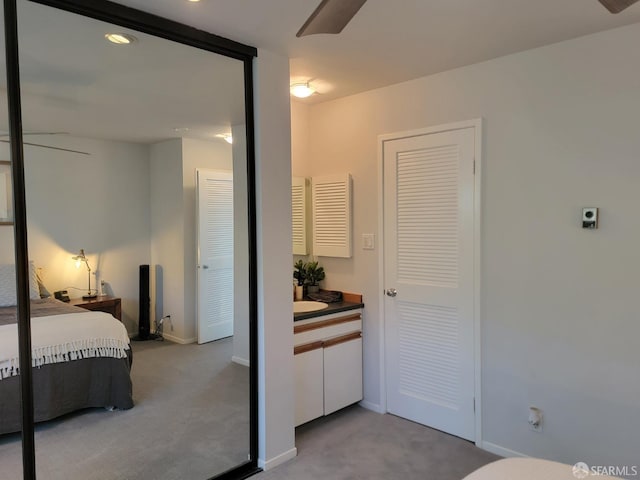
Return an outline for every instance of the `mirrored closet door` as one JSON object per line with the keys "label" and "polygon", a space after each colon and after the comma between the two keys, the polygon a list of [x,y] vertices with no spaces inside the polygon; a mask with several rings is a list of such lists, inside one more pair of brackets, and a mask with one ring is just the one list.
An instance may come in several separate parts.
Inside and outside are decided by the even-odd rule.
{"label": "mirrored closet door", "polygon": [[[251,64],[255,49],[104,1],[40,1],[16,0],[28,258],[35,464],[38,479],[127,479],[231,478],[257,470],[255,326],[255,224],[253,201],[253,131],[251,107]],[[0,463],[11,478],[22,478],[23,450],[19,405],[5,410],[0,432]],[[15,398],[20,399],[18,371],[0,382],[0,388],[14,382]],[[5,241],[0,252],[8,265],[16,262]],[[0,160],[11,157],[8,143],[0,143]]]}

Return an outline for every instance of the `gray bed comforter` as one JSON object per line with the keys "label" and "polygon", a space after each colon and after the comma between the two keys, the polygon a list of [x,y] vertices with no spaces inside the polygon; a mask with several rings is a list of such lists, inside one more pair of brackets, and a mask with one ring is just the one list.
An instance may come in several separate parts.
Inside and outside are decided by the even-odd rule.
{"label": "gray bed comforter", "polygon": [[[52,364],[33,369],[34,399],[35,422],[46,421],[81,409],[93,407],[114,407],[120,409],[133,408],[132,387],[130,372],[132,361],[131,350],[129,349],[127,358],[120,359],[112,358],[89,358],[61,363]],[[20,431],[20,377],[16,376],[0,380],[0,434]],[[31,318],[74,312],[86,312],[86,310],[51,299],[31,301]],[[0,307],[0,325],[16,323],[16,307]]]}

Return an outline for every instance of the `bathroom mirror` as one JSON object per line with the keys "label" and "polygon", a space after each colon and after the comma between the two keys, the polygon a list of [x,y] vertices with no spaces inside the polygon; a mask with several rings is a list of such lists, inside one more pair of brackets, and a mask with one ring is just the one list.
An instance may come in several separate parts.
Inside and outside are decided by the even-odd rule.
{"label": "bathroom mirror", "polygon": [[[120,326],[118,341],[106,336],[113,354],[95,355],[95,339],[60,338],[60,343],[80,345],[77,351],[42,364],[34,376],[36,467],[43,478],[159,479],[210,478],[232,470],[245,472],[256,468],[255,299],[255,265],[251,265],[255,219],[250,201],[253,182],[252,125],[246,124],[251,73],[252,49],[230,42],[106,2],[17,1],[29,258],[49,292],[66,290],[76,311],[41,316],[46,319],[97,322],[91,314],[106,314]],[[10,478],[21,478],[21,436],[9,425],[0,437],[0,462]],[[31,331],[35,350],[45,335],[60,337],[62,326],[51,329],[34,318]],[[151,336],[128,344],[121,336],[142,337],[141,321],[147,303]],[[13,239],[3,237],[1,256],[11,258]],[[196,181],[218,175],[227,179],[226,184]],[[79,270],[73,260],[81,249],[87,258]],[[31,302],[32,316],[43,309],[39,299]],[[9,155],[7,143],[0,144],[2,159]],[[125,399],[128,380],[131,387],[132,405]],[[148,295],[143,284],[143,275],[148,275]],[[2,119],[3,134],[9,128]]]}

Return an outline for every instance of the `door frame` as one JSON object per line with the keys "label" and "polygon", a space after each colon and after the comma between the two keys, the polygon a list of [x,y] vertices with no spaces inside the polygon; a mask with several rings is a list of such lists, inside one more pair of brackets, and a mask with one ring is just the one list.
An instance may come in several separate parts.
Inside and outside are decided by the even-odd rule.
{"label": "door frame", "polygon": [[474,366],[475,428],[475,445],[482,446],[482,413],[481,338],[481,214],[481,201],[483,138],[483,118],[474,119],[412,130],[378,135],[378,163],[377,167],[378,177],[377,191],[378,195],[378,281],[379,295],[378,299],[380,343],[379,342],[380,396],[379,413],[387,413],[386,357],[385,314],[384,304],[385,300],[384,235],[384,149],[385,142],[406,138],[469,128],[474,128],[475,132],[474,159],[474,238],[473,261],[474,265],[473,294]]}

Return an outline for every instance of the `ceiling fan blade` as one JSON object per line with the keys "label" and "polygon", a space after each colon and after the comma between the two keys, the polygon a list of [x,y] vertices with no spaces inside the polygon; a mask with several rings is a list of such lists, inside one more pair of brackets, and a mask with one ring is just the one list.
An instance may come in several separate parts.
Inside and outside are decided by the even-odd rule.
{"label": "ceiling fan blade", "polygon": [[298,37],[322,33],[337,34],[341,32],[364,4],[367,0],[323,0],[320,4],[303,25],[296,35]]}
{"label": "ceiling fan blade", "polygon": [[[25,145],[37,147],[50,149],[85,155],[91,155],[90,153],[86,152],[69,149],[58,147],[44,145],[26,142],[23,142],[23,145]],[[8,140],[0,139],[0,142],[5,143],[10,143],[10,141]]]}
{"label": "ceiling fan blade", "polygon": [[[30,132],[23,132],[22,134],[23,136],[34,135],[69,135],[69,132],[32,132],[28,131]],[[2,132],[1,134],[0,132],[0,137],[9,137],[9,133],[7,132]]]}
{"label": "ceiling fan blade", "polygon": [[599,0],[601,4],[605,6],[610,12],[615,14],[620,12],[637,2],[639,0]]}

